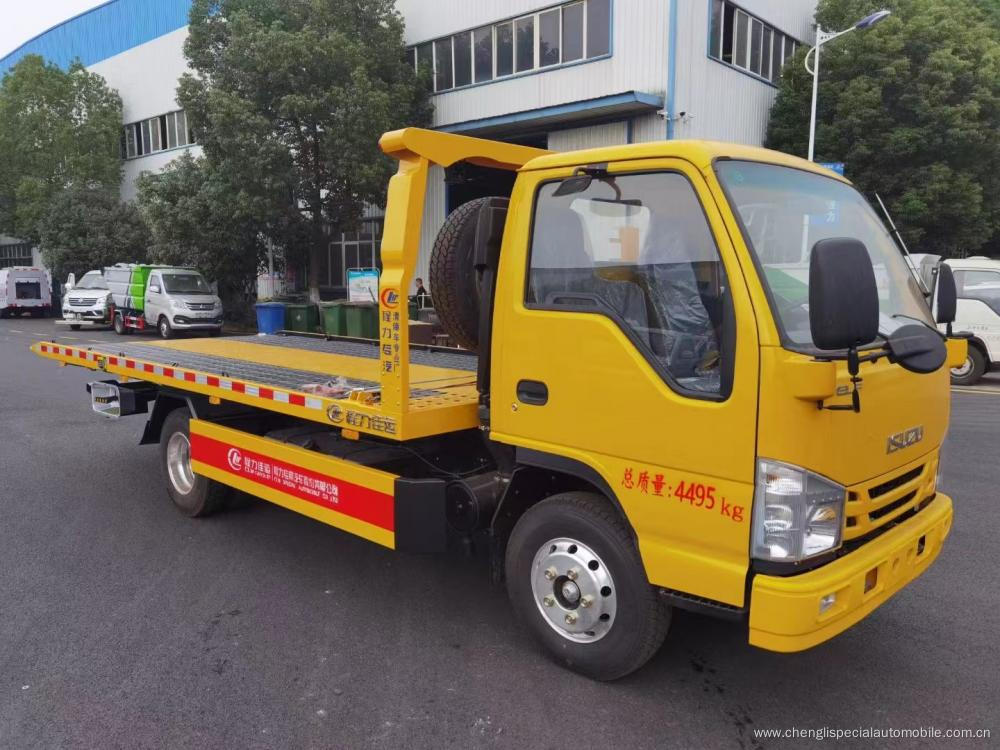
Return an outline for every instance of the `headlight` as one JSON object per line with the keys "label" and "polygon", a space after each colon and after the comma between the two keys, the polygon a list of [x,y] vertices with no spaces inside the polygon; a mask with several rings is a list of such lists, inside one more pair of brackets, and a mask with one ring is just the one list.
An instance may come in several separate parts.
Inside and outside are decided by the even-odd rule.
{"label": "headlight", "polygon": [[177,309],[185,309],[186,305],[183,301],[176,299],[170,299],[170,305]]}
{"label": "headlight", "polygon": [[845,487],[798,467],[766,459],[758,459],[753,511],[752,558],[780,562],[797,562],[837,548],[841,545],[842,528],[846,495]]}

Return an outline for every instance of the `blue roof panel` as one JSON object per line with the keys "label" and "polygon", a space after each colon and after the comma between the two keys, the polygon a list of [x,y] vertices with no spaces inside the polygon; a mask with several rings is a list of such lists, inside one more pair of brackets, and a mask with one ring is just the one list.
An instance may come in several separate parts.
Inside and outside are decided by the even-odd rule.
{"label": "blue roof panel", "polygon": [[26,42],[0,60],[0,75],[4,74],[27,54],[41,55],[45,60],[65,68],[76,59],[88,66],[142,44],[187,25],[191,0],[111,0],[59,24]]}

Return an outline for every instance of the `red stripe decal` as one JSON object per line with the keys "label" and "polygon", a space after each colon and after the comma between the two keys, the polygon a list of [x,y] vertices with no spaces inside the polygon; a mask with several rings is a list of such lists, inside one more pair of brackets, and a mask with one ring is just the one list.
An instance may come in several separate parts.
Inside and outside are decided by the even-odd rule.
{"label": "red stripe decal", "polygon": [[172,378],[174,376],[174,372],[173,368],[169,368],[165,367],[164,369],[163,367],[163,373],[164,377]]}
{"label": "red stripe decal", "polygon": [[207,376],[207,384],[212,387],[219,387],[220,381],[218,377],[212,376]]}
{"label": "red stripe decal", "polygon": [[305,398],[302,394],[289,393],[289,403],[293,405],[300,406],[305,406]]}
{"label": "red stripe decal", "polygon": [[314,471],[243,448],[239,448],[202,435],[191,434],[191,458],[210,466],[288,495],[369,523],[390,531],[394,531],[394,501],[393,496]]}
{"label": "red stripe decal", "polygon": [[195,373],[191,372],[184,372],[184,380],[190,382],[194,382],[196,378]]}
{"label": "red stripe decal", "polygon": [[234,392],[243,393],[245,392],[245,386],[242,382],[234,381],[232,383],[232,389]]}
{"label": "red stripe decal", "polygon": [[87,355],[85,351],[81,350],[79,350],[76,356],[81,359],[86,359]]}
{"label": "red stripe decal", "polygon": [[259,387],[259,395],[261,398],[273,400],[274,392],[271,388]]}
{"label": "red stripe decal", "polygon": [[43,344],[40,348],[41,352],[46,353],[48,352],[48,348],[47,346]]}
{"label": "red stripe decal", "polygon": [[129,369],[135,369],[136,366],[134,360],[126,359],[125,362],[125,367]]}
{"label": "red stripe decal", "polygon": [[109,364],[112,366],[116,366],[120,363],[119,362],[117,357],[111,356],[113,357],[109,357]]}

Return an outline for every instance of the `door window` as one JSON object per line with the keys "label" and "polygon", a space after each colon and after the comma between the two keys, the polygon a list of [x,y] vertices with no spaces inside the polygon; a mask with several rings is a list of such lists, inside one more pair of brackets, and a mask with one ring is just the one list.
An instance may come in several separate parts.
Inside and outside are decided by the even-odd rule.
{"label": "door window", "polygon": [[577,176],[574,189],[560,188],[562,181],[544,183],[537,194],[526,297],[528,307],[602,314],[613,319],[669,384],[681,390],[717,395],[724,393],[723,376],[732,359],[723,344],[728,292],[725,271],[703,210],[691,183],[678,172],[657,172],[597,177],[588,184]]}
{"label": "door window", "polygon": [[954,274],[959,298],[977,300],[981,301],[988,305],[996,314],[1000,315],[1000,272],[977,270],[956,270]]}

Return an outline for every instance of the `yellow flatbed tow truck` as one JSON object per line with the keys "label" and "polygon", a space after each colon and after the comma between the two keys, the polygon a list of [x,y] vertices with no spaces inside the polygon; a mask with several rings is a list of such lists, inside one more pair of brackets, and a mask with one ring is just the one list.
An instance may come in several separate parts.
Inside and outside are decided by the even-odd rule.
{"label": "yellow flatbed tow truck", "polygon": [[[159,444],[167,493],[180,510],[195,517],[220,509],[235,488],[385,546],[409,552],[435,552],[472,539],[487,539],[497,579],[504,577],[514,611],[558,662],[597,679],[614,679],[641,667],[663,642],[674,606],[744,622],[751,644],[777,651],[801,651],[834,636],[874,610],[932,564],[951,526],[952,501],[936,489],[939,455],[949,417],[949,367],[964,362],[966,341],[935,329],[954,320],[954,281],[942,265],[933,290],[924,292],[870,206],[846,180],[808,162],[762,149],[708,142],[661,142],[561,153],[418,129],[386,133],[379,143],[400,165],[389,186],[382,251],[378,340],[283,335],[74,346],[44,341],[31,347],[38,355],[105,374],[88,385],[94,410],[109,417],[149,413],[142,444]],[[430,281],[438,314],[460,350],[411,345],[405,291],[412,286],[429,167],[462,163],[517,172],[511,194],[474,199],[450,213],[432,251]]]}

